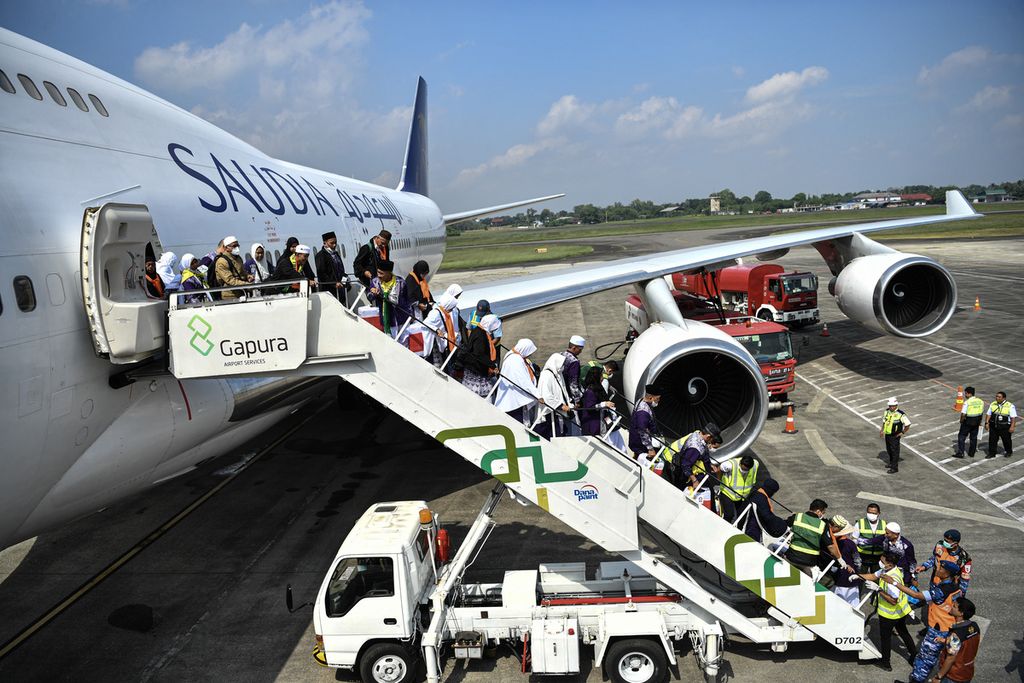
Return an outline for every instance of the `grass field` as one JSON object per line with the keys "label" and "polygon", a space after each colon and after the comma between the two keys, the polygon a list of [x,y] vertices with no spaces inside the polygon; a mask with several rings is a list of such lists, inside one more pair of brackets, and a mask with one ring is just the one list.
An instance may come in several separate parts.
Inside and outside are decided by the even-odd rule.
{"label": "grass field", "polygon": [[546,261],[567,259],[588,254],[594,251],[592,247],[581,245],[555,245],[548,247],[546,253],[538,253],[536,247],[517,245],[498,248],[491,246],[460,249],[447,252],[439,270],[448,271],[512,265],[524,263],[536,263]]}
{"label": "grass field", "polygon": [[[648,234],[690,230],[752,228],[776,225],[809,224],[829,221],[858,222],[901,218],[944,213],[944,206],[928,206],[887,209],[872,209],[848,212],[825,212],[809,214],[784,214],[729,216],[685,216],[600,224],[524,230],[502,229],[470,231],[447,239],[451,258],[459,258],[460,247],[477,247],[487,245],[503,245],[537,241],[573,240],[607,236]],[[925,227],[891,233],[888,237],[909,238],[926,238],[956,235],[964,238],[1024,235],[1024,214],[993,216],[966,223],[949,226]],[[994,206],[976,207],[987,213],[997,213],[1001,211],[1024,210],[1024,202],[1012,202]]]}

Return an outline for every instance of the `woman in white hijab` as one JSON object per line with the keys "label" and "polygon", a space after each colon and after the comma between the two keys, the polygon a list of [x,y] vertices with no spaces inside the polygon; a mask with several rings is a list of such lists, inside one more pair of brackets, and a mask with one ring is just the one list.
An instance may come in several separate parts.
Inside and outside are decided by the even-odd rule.
{"label": "woman in white hijab", "polygon": [[463,384],[468,388],[482,397],[487,397],[490,393],[496,382],[498,371],[498,363],[497,350],[494,340],[494,332],[500,328],[500,322],[496,316],[489,314],[481,319],[477,327],[473,329],[469,337],[467,347],[462,357],[464,368]]}
{"label": "woman in white hijab", "polygon": [[457,300],[462,293],[463,289],[459,284],[453,283],[446,289],[445,294],[450,296]]}
{"label": "woman in white hijab", "polygon": [[164,285],[165,292],[180,289],[181,279],[180,274],[175,272],[175,267],[177,260],[175,253],[169,251],[163,253],[156,264],[156,270]]}
{"label": "woman in white hijab", "polygon": [[254,278],[253,282],[257,283],[262,282],[268,279],[272,273],[266,255],[266,251],[263,245],[259,243],[254,243],[250,249],[250,254],[243,264],[246,271]]}
{"label": "woman in white hijab", "polygon": [[458,322],[454,312],[457,306],[457,301],[450,295],[446,293],[441,295],[427,316],[424,322],[424,348],[433,349],[432,355],[427,356],[436,367],[440,367],[451,351],[459,345],[461,341]]}
{"label": "woman in white hijab", "polygon": [[533,368],[527,360],[537,349],[531,339],[521,339],[516,344],[513,351],[507,353],[503,361],[495,396],[495,405],[515,419],[527,425],[533,424],[534,409],[538,402],[539,393]]}
{"label": "woman in white hijab", "polygon": [[568,392],[565,386],[562,371],[562,366],[566,357],[561,353],[556,353],[551,355],[545,364],[539,379],[539,392],[542,403],[535,429],[536,433],[546,438],[565,435],[565,420],[570,414],[571,407]]}

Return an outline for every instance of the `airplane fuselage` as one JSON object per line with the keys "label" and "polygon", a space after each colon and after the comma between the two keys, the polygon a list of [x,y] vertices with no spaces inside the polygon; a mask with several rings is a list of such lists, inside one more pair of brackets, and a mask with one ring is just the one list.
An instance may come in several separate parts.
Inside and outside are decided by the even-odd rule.
{"label": "airplane fuselage", "polygon": [[[5,30],[0,30],[0,68],[16,92],[0,91],[0,206],[2,213],[0,256],[0,432],[4,438],[0,459],[0,548],[97,509],[193,467],[287,415],[307,394],[296,380],[264,379],[180,381],[162,374],[113,389],[109,378],[123,370],[95,353],[83,307],[80,255],[84,211],[112,202],[147,206],[164,250],[205,255],[226,235],[237,235],[244,251],[259,241],[275,262],[289,236],[319,248],[322,232],[335,231],[348,270],[358,248],[384,227],[393,233],[392,255],[402,276],[421,258],[436,271],[444,252],[444,225],[439,208],[430,199],[274,159],[202,119],[136,87],[73,58]],[[79,107],[68,89],[73,89],[88,112]]]}

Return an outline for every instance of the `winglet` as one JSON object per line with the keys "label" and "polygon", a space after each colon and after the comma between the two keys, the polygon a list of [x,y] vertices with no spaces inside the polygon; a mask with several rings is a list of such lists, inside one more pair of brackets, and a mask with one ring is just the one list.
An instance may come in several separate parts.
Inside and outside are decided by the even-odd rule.
{"label": "winglet", "polygon": [[423,78],[419,76],[412,119],[401,180],[396,190],[428,196],[427,116],[427,84]]}
{"label": "winglet", "polygon": [[947,216],[961,216],[966,217],[978,214],[959,190],[950,190],[946,192],[946,212]]}

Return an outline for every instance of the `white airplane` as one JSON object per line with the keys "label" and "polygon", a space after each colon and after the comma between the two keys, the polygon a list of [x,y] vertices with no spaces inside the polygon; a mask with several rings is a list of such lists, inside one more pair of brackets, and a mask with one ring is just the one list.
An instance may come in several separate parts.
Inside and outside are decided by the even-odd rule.
{"label": "white airplane", "polygon": [[[141,280],[144,258],[164,252],[206,254],[224,235],[236,235],[242,244],[263,243],[276,261],[289,235],[319,246],[321,232],[336,231],[345,264],[382,227],[393,233],[392,257],[404,270],[423,258],[435,273],[444,255],[446,222],[495,213],[553,196],[447,215],[427,196],[426,87],[420,80],[401,184],[391,189],[274,159],[204,120],[122,80],[60,52],[0,28],[0,170],[3,217],[0,260],[0,548],[29,538],[183,473],[285,417],[314,390],[309,379],[177,380],[151,359],[163,351],[167,303],[147,299]],[[814,243],[836,275],[830,287],[847,316],[890,334],[921,337],[942,327],[954,311],[956,286],[946,269],[927,258],[895,252],[862,236],[873,231],[978,216],[959,193],[949,193],[945,215],[813,230],[676,251],[469,288],[461,300],[471,303],[485,296],[504,317],[624,284],[637,284],[655,325],[635,342],[624,369],[627,394],[635,400],[645,383],[657,380],[668,387],[658,416],[683,431],[712,418],[723,428],[727,452],[749,447],[765,422],[767,400],[756,364],[738,344],[708,326],[681,320],[663,276],[673,272],[720,267],[744,256],[777,257],[793,246]]]}

